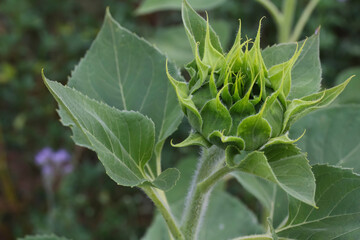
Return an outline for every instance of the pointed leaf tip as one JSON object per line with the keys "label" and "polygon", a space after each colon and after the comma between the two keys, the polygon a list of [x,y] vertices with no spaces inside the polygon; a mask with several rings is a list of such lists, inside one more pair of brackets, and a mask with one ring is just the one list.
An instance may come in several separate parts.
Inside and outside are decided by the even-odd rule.
{"label": "pointed leaf tip", "polygon": [[207,148],[209,148],[212,144],[205,139],[200,133],[195,132],[191,132],[189,136],[186,139],[179,143],[175,144],[173,144],[173,140],[172,138],[170,143],[172,147],[184,147],[198,145],[196,146],[201,146]]}

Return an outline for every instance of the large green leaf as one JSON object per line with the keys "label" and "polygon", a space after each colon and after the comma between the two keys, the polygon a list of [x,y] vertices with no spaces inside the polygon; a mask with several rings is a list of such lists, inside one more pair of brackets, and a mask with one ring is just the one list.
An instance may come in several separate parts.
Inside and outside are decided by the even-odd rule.
{"label": "large green leaf", "polygon": [[360,173],[360,111],[360,106],[346,106],[335,106],[317,111],[308,115],[294,124],[290,132],[293,137],[299,136],[306,128],[306,133],[298,142],[299,147],[308,153],[308,157],[311,164],[321,163],[320,164],[326,163],[352,168],[357,172]]}
{"label": "large green leaf", "polygon": [[128,186],[136,186],[145,182],[146,180],[143,170],[144,166],[151,158],[154,146],[155,138],[154,140],[155,133],[153,121],[137,112],[129,111],[122,111],[91,99],[76,90],[44,78],[45,83],[52,94],[57,101],[72,119],[76,127],[80,129],[91,145],[91,148],[97,153],[100,160],[103,164],[108,175],[116,182],[121,185]]}
{"label": "large green leaf", "polygon": [[[239,170],[244,172],[249,173],[275,183],[291,196],[310,205],[315,206],[314,198],[315,190],[315,180],[310,168],[306,155],[300,152],[300,150],[291,144],[273,144],[273,145],[266,147],[263,152],[254,151],[246,156],[240,163],[238,167]],[[269,209],[268,199],[263,199]],[[267,193],[265,194],[269,195],[271,194]]]}
{"label": "large green leaf", "polygon": [[247,191],[259,200],[259,201],[263,207],[263,214],[262,218],[269,217],[271,218],[274,226],[276,227],[280,225],[284,220],[287,216],[288,212],[287,204],[288,206],[288,198],[286,192],[280,188],[277,184],[263,179],[254,175],[239,171],[232,173],[232,174]]}
{"label": "large green leaf", "polygon": [[[304,47],[292,70],[291,76],[292,80],[291,86],[290,93],[288,97],[291,99],[298,98],[317,92],[320,88],[321,76],[321,66],[319,56],[319,34],[314,35],[307,39]],[[296,49],[296,43],[285,43],[283,44],[275,45],[267,48],[262,51],[262,55],[267,68],[271,67],[289,60],[293,55]],[[297,44],[301,47],[304,41],[302,41]]]}
{"label": "large green leaf", "polygon": [[[174,91],[167,78],[165,68],[166,57],[144,40],[120,26],[111,16],[107,11],[103,25],[96,39],[89,50],[79,64],[73,71],[68,84],[69,86],[94,99],[105,103],[120,110],[132,110],[137,111],[151,118],[155,125],[155,130],[156,154],[159,154],[163,143],[168,136],[174,132],[180,123],[183,116]],[[181,79],[179,71],[175,68],[173,64],[169,63],[168,67],[174,78]],[[85,139],[75,134],[80,131],[74,129],[75,138]],[[61,114],[63,121],[66,113],[62,112]],[[68,125],[73,123],[67,122]]]}
{"label": "large green leaf", "polygon": [[[180,10],[181,6],[182,0],[144,0],[140,7],[136,10],[136,13],[140,15],[143,14],[147,14],[158,11],[165,10]],[[218,6],[224,3],[227,0],[189,0],[190,3],[195,9],[200,10],[209,10]]]}
{"label": "large green leaf", "polygon": [[[189,45],[183,25],[179,26],[176,26],[164,28],[157,30],[148,40],[153,43],[172,60],[180,67],[182,67],[186,64],[190,62],[194,58],[192,53],[191,46]],[[229,42],[230,38],[230,25],[226,21],[220,20],[212,21],[212,27],[219,35],[222,46],[226,46]]]}
{"label": "large green leaf", "polygon": [[342,83],[347,80],[350,76],[355,75],[355,76],[352,80],[344,90],[338,97],[335,101],[335,103],[344,104],[360,104],[360,96],[359,92],[360,88],[360,67],[353,67],[343,71],[338,75],[336,79],[335,84],[338,85]]}
{"label": "large green leaf", "polygon": [[314,165],[313,170],[317,184],[316,194],[315,198],[318,209],[313,208],[294,199],[290,199],[289,208],[289,217],[286,225],[282,228],[277,230],[278,236],[293,239],[310,239],[343,240],[358,239],[360,235],[360,206],[359,202],[360,196],[360,176],[355,174],[350,169],[344,169],[323,165]]}

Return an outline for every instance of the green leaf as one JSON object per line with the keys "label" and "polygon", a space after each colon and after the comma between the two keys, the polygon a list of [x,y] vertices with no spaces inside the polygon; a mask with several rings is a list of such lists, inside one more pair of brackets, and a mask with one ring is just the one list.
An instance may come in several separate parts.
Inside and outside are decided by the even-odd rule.
{"label": "green leaf", "polygon": [[284,110],[283,106],[278,99],[275,99],[272,103],[268,104],[267,105],[264,111],[263,118],[268,122],[271,127],[271,137],[275,138],[273,137],[279,136],[282,130],[284,114]]}
{"label": "green leaf", "polygon": [[[180,10],[181,8],[181,4],[182,0],[144,0],[140,7],[136,10],[136,14],[140,15],[145,14],[153,13],[153,12],[165,10]],[[225,2],[227,0],[189,0],[194,9],[199,10],[209,10],[219,6]]]}
{"label": "green leaf", "polygon": [[243,119],[247,117],[256,113],[255,109],[252,103],[245,97],[240,100],[239,100],[234,104],[231,107],[229,111],[231,115],[233,123],[231,131],[231,135],[232,134],[236,135],[238,126]]}
{"label": "green leaf", "polygon": [[271,218],[274,226],[279,226],[284,220],[287,216],[288,212],[288,198],[286,192],[281,189],[278,185],[272,182],[264,180],[264,179],[254,175],[239,171],[231,173],[241,185],[251,194],[259,200],[264,209],[264,215]]}
{"label": "green leaf", "polygon": [[173,144],[171,141],[171,145],[174,147],[184,147],[196,145],[208,148],[209,147],[211,146],[211,143],[206,140],[200,133],[195,132],[191,132],[189,136],[184,140],[181,142],[177,144]]}
{"label": "green leaf", "polygon": [[174,168],[169,168],[164,171],[158,176],[156,178],[152,183],[154,186],[164,191],[168,191],[173,188],[176,184],[180,176],[180,172],[178,169]]}
{"label": "green leaf", "polygon": [[359,92],[360,86],[360,67],[352,67],[341,72],[337,77],[335,82],[337,86],[347,80],[350,76],[355,75],[355,76],[352,80],[344,90],[338,97],[334,102],[334,103],[343,104],[360,104],[360,96]]}
{"label": "green leaf", "polygon": [[[317,92],[320,88],[321,76],[321,66],[319,56],[319,34],[312,36],[308,38],[300,55],[293,67],[291,74],[291,79],[292,79],[290,91],[288,98],[291,99],[300,98],[307,95]],[[289,60],[293,55],[297,46],[296,43],[286,43],[272,46],[267,48],[262,51],[262,55],[265,63],[268,69],[275,65],[282,63]],[[305,42],[303,40],[297,44],[300,46]]]}
{"label": "green leaf", "polygon": [[262,151],[264,151],[270,165],[279,182],[282,184],[281,186],[287,193],[296,198],[310,205],[315,206],[314,197],[315,190],[316,186],[314,176],[311,170],[311,168],[305,154],[292,144],[275,144],[267,147]]}
{"label": "green leaf", "polygon": [[23,238],[18,238],[18,240],[67,240],[67,238],[63,237],[59,237],[53,234],[48,234],[50,235],[39,235],[27,236]]}
{"label": "green leaf", "polygon": [[226,135],[230,130],[232,123],[231,115],[230,114],[226,107],[222,104],[219,98],[218,97],[216,98],[211,100],[206,103],[202,109],[200,113],[203,121],[202,130],[201,132],[207,137],[215,130],[224,131]]}
{"label": "green leaf", "polygon": [[[181,25],[158,29],[152,36],[147,39],[151,42],[163,52],[166,53],[167,57],[171,60],[175,62],[177,66],[182,67],[186,64],[193,60],[193,53],[188,41],[183,25],[179,26]],[[226,21],[220,20],[212,21],[212,26],[214,31],[218,33],[222,46],[227,46],[230,39],[230,35],[231,31],[230,26]]]}
{"label": "green leaf", "polygon": [[315,110],[326,106],[330,104],[344,89],[351,79],[351,77],[341,84],[332,88],[304,97],[300,99],[294,99],[288,106],[284,115],[283,131],[287,131],[294,122],[298,120],[298,119]]}
{"label": "green leaf", "polygon": [[245,150],[250,151],[255,150],[262,146],[270,138],[271,134],[271,127],[267,121],[263,118],[261,113],[245,118],[239,125],[237,131],[237,135],[241,137],[245,142]]}
{"label": "green leaf", "polygon": [[[137,111],[151,118],[155,125],[156,154],[159,155],[165,139],[175,131],[180,123],[183,116],[177,100],[175,92],[167,78],[165,69],[166,57],[147,42],[119,25],[111,16],[109,12],[107,11],[103,25],[97,37],[83,59],[79,63],[72,73],[68,85],[72,87],[91,98],[121,110],[132,110]],[[168,67],[174,78],[178,79],[182,79],[179,72],[173,65],[169,63]]]}
{"label": "green leaf", "polygon": [[219,146],[224,149],[228,146],[236,147],[237,148],[237,152],[239,152],[244,149],[245,144],[243,140],[243,139],[240,138],[235,136],[227,136],[222,133],[223,132],[217,131],[213,131],[209,136],[209,140],[211,141],[218,146]]}
{"label": "green leaf", "polygon": [[[182,17],[186,33],[188,37],[193,51],[193,55],[196,56],[196,51],[199,51],[200,58],[204,58],[207,22],[199,15],[195,11],[189,4],[186,0],[183,0],[182,11]],[[214,49],[221,53],[223,53],[220,41],[217,35],[214,31],[210,25],[210,41]],[[197,43],[199,44],[197,48]]]}
{"label": "green leaf", "polygon": [[182,109],[186,114],[190,123],[196,130],[200,130],[203,122],[201,116],[196,107],[189,94],[188,86],[186,82],[182,81],[178,81],[172,77],[168,71],[167,63],[166,66],[166,70],[167,76],[174,88],[179,102]]}
{"label": "green leaf", "polygon": [[155,134],[154,125],[152,121],[139,113],[131,111],[121,111],[104,104],[91,99],[72,88],[59,84],[59,83],[48,80],[43,76],[45,84],[56,100],[72,119],[78,129],[82,131],[91,145],[91,147],[98,155],[105,168],[108,175],[116,182],[120,185],[129,186],[138,186],[146,181],[143,172],[143,167],[151,158],[154,146],[154,138]]}
{"label": "green leaf", "polygon": [[343,169],[335,167],[323,165],[314,165],[313,170],[317,184],[315,199],[318,209],[315,209],[294,199],[290,199],[289,208],[289,217],[286,225],[282,228],[277,230],[278,236],[293,239],[325,239],[329,240],[334,239],[341,240],[354,239],[358,239],[360,232],[360,204],[358,204],[360,197],[360,176],[355,174],[350,169]]}
{"label": "green leaf", "polygon": [[205,219],[203,223],[203,227],[200,229],[199,239],[205,240],[209,240],[230,239],[239,236],[243,236],[257,233],[261,233],[263,230],[259,224],[254,214],[241,202],[238,199],[223,191],[215,191],[211,197],[210,197],[208,210],[205,216]]}
{"label": "green leaf", "polygon": [[286,192],[295,198],[308,204],[315,206],[314,198],[315,188],[315,180],[305,155],[298,150],[294,145],[288,144],[280,144],[276,145],[272,145],[264,149],[264,152],[254,151],[247,155],[240,163],[238,167],[239,170],[248,173],[258,176],[266,180],[276,183]]}
{"label": "green leaf", "polygon": [[298,142],[299,147],[308,153],[308,157],[311,164],[322,164],[327,163],[334,165],[353,168],[355,172],[360,173],[360,163],[359,159],[360,153],[360,106],[334,106],[314,112],[303,118],[294,124],[290,132],[292,136],[298,136],[306,128],[306,134]]}

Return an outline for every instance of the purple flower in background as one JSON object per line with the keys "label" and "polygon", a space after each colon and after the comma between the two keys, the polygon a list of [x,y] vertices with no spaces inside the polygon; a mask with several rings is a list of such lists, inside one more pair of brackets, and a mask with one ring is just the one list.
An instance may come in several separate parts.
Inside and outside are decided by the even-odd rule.
{"label": "purple flower in background", "polygon": [[73,166],[71,160],[71,155],[65,149],[61,149],[55,152],[49,147],[45,147],[36,154],[35,159],[35,163],[39,166],[41,167],[43,176],[61,176],[71,172],[73,170]]}
{"label": "purple flower in background", "polygon": [[52,156],[53,152],[52,148],[46,147],[44,148],[36,154],[35,159],[36,164],[40,166],[41,166],[47,163]]}
{"label": "purple flower in background", "polygon": [[62,150],[58,150],[58,151],[53,153],[52,158],[52,159],[55,163],[60,164],[66,163],[71,161],[71,155],[64,149],[60,149]]}

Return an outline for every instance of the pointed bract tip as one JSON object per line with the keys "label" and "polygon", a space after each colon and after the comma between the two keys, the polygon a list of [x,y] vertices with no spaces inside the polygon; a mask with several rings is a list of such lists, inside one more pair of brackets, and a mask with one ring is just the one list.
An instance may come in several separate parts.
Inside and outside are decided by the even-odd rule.
{"label": "pointed bract tip", "polygon": [[110,11],[110,7],[108,6],[106,7],[105,16],[105,20],[107,18],[112,19],[113,19],[113,18]]}

